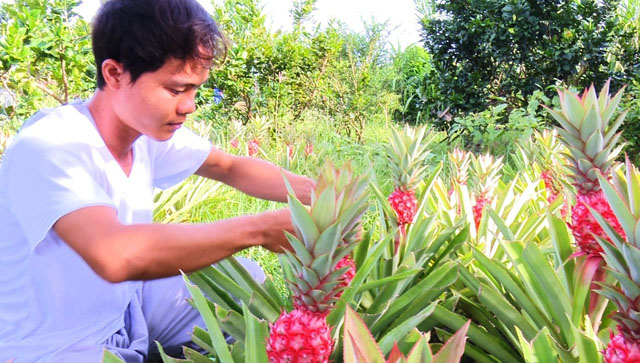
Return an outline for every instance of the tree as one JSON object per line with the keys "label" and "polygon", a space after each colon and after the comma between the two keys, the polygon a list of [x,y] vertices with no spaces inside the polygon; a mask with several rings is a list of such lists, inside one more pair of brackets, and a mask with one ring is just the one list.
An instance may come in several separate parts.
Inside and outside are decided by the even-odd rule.
{"label": "tree", "polygon": [[95,68],[90,43],[89,26],[74,10],[80,1],[68,0],[26,0],[13,3],[4,3],[0,9],[0,19],[4,19],[0,25],[0,90],[14,98],[8,107],[0,108],[0,121],[10,121],[16,127],[35,110],[47,106],[54,106],[66,103],[75,98],[88,96],[95,87]]}
{"label": "tree", "polygon": [[569,86],[584,88],[592,83],[603,84],[606,79],[615,74],[614,87],[628,80],[630,73],[615,73],[610,66],[609,59],[614,50],[617,54],[616,60],[621,63],[621,69],[632,69],[628,63],[637,57],[637,48],[617,47],[621,38],[629,37],[616,30],[616,8],[618,1],[578,0],[468,0],[450,1],[438,0],[431,16],[422,18],[423,39],[439,72],[439,85],[453,111],[476,111],[486,108],[492,99],[503,98],[512,106],[522,106],[528,96],[538,89],[543,89],[560,81]]}

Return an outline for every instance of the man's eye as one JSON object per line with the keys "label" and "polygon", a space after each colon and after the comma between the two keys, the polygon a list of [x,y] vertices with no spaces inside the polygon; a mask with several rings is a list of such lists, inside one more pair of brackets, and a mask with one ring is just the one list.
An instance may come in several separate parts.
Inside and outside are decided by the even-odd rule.
{"label": "man's eye", "polygon": [[183,92],[182,90],[178,90],[170,88],[169,89],[167,89],[171,92],[170,93],[174,95],[178,95]]}

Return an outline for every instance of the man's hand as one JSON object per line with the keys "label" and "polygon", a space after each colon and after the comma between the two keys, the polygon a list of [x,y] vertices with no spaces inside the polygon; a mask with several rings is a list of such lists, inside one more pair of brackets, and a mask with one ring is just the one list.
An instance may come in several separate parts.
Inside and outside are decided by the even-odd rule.
{"label": "man's hand", "polygon": [[293,234],[294,232],[291,220],[290,210],[287,208],[271,212],[265,212],[263,214],[274,228],[266,232],[264,238],[263,247],[273,252],[279,253],[283,253],[285,249],[293,250],[284,233],[286,231]]}

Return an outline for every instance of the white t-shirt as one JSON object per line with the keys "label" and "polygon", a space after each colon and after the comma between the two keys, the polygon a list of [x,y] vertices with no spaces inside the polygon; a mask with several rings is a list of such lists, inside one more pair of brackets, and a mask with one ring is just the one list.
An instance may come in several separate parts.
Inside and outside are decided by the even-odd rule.
{"label": "white t-shirt", "polygon": [[153,187],[166,188],[183,180],[199,168],[211,150],[212,144],[184,128],[179,129],[170,140],[163,142],[154,141],[145,136],[138,137],[133,147],[133,165],[128,178],[106,147],[85,104],[79,103],[40,112],[27,121],[8,149],[0,166],[0,363],[15,357],[17,362],[45,361],[57,351],[75,343],[95,344],[103,341],[124,326],[123,314],[141,282],[109,283],[98,276],[75,251],[57,236],[51,226],[60,218],[70,212],[87,206],[104,205],[116,209],[119,220],[125,224],[152,223]]}

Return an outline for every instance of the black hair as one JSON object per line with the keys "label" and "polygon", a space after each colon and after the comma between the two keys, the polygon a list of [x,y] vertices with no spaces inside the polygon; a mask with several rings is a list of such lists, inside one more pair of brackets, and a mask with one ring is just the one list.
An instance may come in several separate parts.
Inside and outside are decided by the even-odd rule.
{"label": "black hair", "polygon": [[143,73],[152,72],[162,67],[166,61],[172,58],[184,61],[201,61],[205,64],[219,64],[225,59],[227,51],[227,41],[216,23],[203,7],[195,0],[109,0],[102,6],[93,20],[92,39],[93,51],[97,69],[97,85],[101,90],[106,84],[100,67],[107,58],[122,63],[124,70],[130,73],[131,81],[135,82]]}

